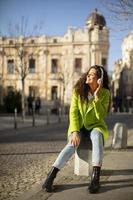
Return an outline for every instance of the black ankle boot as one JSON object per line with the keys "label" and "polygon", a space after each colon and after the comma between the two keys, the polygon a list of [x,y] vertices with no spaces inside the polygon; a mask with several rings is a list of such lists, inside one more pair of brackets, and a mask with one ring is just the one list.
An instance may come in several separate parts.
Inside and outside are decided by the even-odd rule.
{"label": "black ankle boot", "polygon": [[45,181],[43,185],[42,184],[42,189],[43,189],[48,192],[52,192],[53,190],[53,182],[55,178],[57,173],[59,170],[58,168],[54,167],[53,166],[50,172],[49,172]]}
{"label": "black ankle boot", "polygon": [[97,193],[99,191],[100,185],[99,180],[100,182],[100,175],[101,167],[94,166],[93,169],[91,178],[91,182],[89,188],[88,188],[91,194],[92,193]]}

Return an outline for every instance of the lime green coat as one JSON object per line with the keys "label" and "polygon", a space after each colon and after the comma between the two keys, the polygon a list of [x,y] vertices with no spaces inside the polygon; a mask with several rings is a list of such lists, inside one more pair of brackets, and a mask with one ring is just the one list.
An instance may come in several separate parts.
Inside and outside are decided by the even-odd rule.
{"label": "lime green coat", "polygon": [[110,98],[110,93],[108,89],[102,88],[100,92],[99,93],[99,98],[97,101],[94,99],[89,103],[86,102],[82,103],[79,95],[77,95],[75,91],[73,91],[70,109],[69,115],[70,125],[69,123],[68,133],[68,137],[72,132],[76,131],[80,131],[80,130],[82,127],[84,125],[86,129],[90,130],[94,128],[95,128],[101,132],[102,133],[104,137],[104,141],[106,141],[108,137],[109,133],[108,132],[107,126],[104,120],[104,117],[108,114],[108,110]]}

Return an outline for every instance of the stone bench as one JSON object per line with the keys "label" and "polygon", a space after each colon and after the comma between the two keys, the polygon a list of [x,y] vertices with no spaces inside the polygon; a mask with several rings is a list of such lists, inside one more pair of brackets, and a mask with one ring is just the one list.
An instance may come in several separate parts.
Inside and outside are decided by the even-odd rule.
{"label": "stone bench", "polygon": [[92,148],[91,139],[90,141],[87,137],[87,139],[83,140],[80,144],[76,151],[75,152],[75,157],[74,172],[76,175],[85,176],[90,176],[92,169],[91,164],[91,160]]}
{"label": "stone bench", "polygon": [[[92,151],[92,147],[91,140],[85,139],[80,143],[80,144],[75,153],[75,157],[74,172],[76,175],[87,176],[91,175],[92,170],[91,157]],[[116,123],[113,129],[113,133],[112,148],[116,149],[125,148],[127,147],[127,128],[125,124],[121,123]]]}

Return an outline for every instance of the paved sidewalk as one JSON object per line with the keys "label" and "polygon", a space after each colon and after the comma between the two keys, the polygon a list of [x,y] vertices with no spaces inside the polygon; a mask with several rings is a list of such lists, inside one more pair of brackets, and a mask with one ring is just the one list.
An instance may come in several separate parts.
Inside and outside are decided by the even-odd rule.
{"label": "paved sidewalk", "polygon": [[[67,164],[59,173],[59,174],[55,180],[56,193],[52,194],[46,193],[41,190],[41,181],[46,178],[46,175],[54,161],[66,142],[66,133],[68,126],[68,119],[63,118],[65,122],[61,123],[58,122],[57,116],[53,115],[53,119],[49,125],[44,124],[44,116],[40,115],[36,124],[36,127],[32,127],[32,121],[27,118],[27,123],[19,123],[18,129],[13,129],[13,118],[10,116],[0,116],[0,200],[13,200],[17,199],[26,200],[43,200],[47,199],[52,198],[56,195],[61,195],[60,199],[64,198],[64,195],[68,195],[65,193],[77,190],[77,193],[83,191],[83,196],[87,192],[88,178],[84,177],[77,176],[73,174],[74,164],[74,156]],[[123,152],[129,151],[132,157],[133,143],[133,115],[129,114],[110,114],[106,120],[109,126],[110,134],[110,140],[107,141],[106,145],[105,158],[105,162],[107,156],[112,152],[110,148],[112,139],[112,130],[116,122],[121,122],[126,124],[128,128],[129,132],[128,139],[128,149]],[[103,188],[107,188],[104,183],[110,177],[113,171],[115,173],[112,166],[119,169],[118,167],[113,165],[112,161],[117,152],[118,151],[114,151],[115,153],[110,157],[109,166],[105,165],[103,166],[102,185],[101,191],[104,195],[107,193],[102,191]],[[121,158],[127,158],[128,152],[126,156],[125,152]],[[120,158],[119,159],[119,154],[115,161],[116,163]],[[128,170],[128,166],[124,169]],[[112,176],[117,178],[119,176]],[[106,185],[110,187],[109,183]],[[123,190],[127,189],[125,186]],[[88,198],[86,195],[85,199]],[[56,124],[54,120],[56,120]],[[114,191],[112,188],[112,192]]]}
{"label": "paved sidewalk", "polygon": [[[95,200],[101,200],[105,199],[110,200],[115,200],[119,199],[124,200],[132,200],[133,198],[133,167],[132,169],[133,163],[133,152],[129,152],[125,151],[127,152],[112,152],[105,157],[105,162],[103,168],[103,175],[101,179],[101,189],[99,193],[97,194],[89,194],[88,190],[87,189],[88,185],[85,185],[83,181],[82,180],[75,183],[63,185],[59,190],[50,197],[49,196],[48,200],[77,200],[86,200],[84,199],[90,200],[88,199]],[[124,161],[123,163],[123,159],[124,157]]]}
{"label": "paved sidewalk", "polygon": [[[17,122],[16,120],[17,125],[17,129],[32,127],[33,127],[33,124],[34,123],[34,126],[38,127],[39,126],[46,126],[47,124],[51,124],[56,123],[68,121],[68,115],[61,115],[61,117],[57,115],[52,115],[54,114],[49,115],[49,117],[46,116],[48,115],[41,115],[43,114],[37,115],[36,113],[35,117],[35,121],[33,122],[33,117],[34,116],[27,116],[25,117],[25,121],[23,122],[22,118],[19,114],[19,116],[17,116]],[[3,131],[11,129],[13,130],[15,126],[14,115],[8,115],[10,116],[6,115],[5,116],[0,115],[0,131]]]}
{"label": "paved sidewalk", "polygon": [[90,200],[118,200],[118,199],[125,200],[133,200],[133,130],[130,131],[128,138],[128,148],[125,150],[106,150],[105,153],[104,161],[102,169],[101,182],[101,188],[99,194],[89,194],[87,189],[90,178],[81,176],[77,176],[73,174],[73,158],[68,162],[64,169],[60,171],[54,183],[55,187],[55,192],[50,194],[45,192],[46,191],[41,190],[41,183],[36,185],[33,189],[23,195],[19,198],[17,200],[47,200],[45,199],[52,200]]}

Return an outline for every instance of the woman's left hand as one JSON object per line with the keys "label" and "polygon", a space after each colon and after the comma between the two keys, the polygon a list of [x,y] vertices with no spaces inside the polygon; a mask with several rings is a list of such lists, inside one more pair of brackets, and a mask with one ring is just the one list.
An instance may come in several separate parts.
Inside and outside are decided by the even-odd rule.
{"label": "woman's left hand", "polygon": [[101,79],[98,84],[98,86],[94,93],[94,97],[97,98],[98,98],[98,94],[102,87],[103,83],[103,81]]}
{"label": "woman's left hand", "polygon": [[75,147],[78,146],[79,146],[80,142],[80,137],[78,132],[76,131],[72,133],[72,134],[71,145],[72,143]]}

